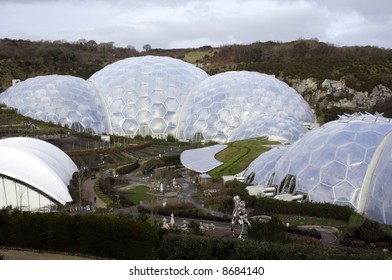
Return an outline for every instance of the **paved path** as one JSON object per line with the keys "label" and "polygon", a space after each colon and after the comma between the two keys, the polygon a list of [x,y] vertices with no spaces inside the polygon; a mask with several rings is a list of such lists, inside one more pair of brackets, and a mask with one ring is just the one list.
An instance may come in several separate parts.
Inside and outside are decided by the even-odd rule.
{"label": "paved path", "polygon": [[[94,190],[94,185],[98,179],[99,177],[98,173],[96,179],[87,178],[89,179],[85,180],[82,186],[82,197],[83,201],[87,201],[96,208],[105,208],[107,207],[106,203],[101,200],[96,194]],[[94,197],[96,198],[96,202],[94,202]]]}
{"label": "paved path", "polygon": [[298,226],[299,229],[306,230],[314,229],[318,231],[321,235],[321,242],[324,244],[337,244],[338,242],[338,240],[335,234],[338,230],[337,228],[329,226],[317,225],[301,225],[303,226]]}

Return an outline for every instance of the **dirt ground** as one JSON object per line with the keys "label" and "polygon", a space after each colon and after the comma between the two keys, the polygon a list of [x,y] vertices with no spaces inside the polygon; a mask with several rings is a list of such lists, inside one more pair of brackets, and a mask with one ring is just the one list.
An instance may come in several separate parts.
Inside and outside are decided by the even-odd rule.
{"label": "dirt ground", "polygon": [[73,255],[64,254],[60,254],[44,252],[32,251],[16,250],[4,249],[0,249],[0,255],[3,255],[5,260],[92,260],[92,258],[85,257]]}

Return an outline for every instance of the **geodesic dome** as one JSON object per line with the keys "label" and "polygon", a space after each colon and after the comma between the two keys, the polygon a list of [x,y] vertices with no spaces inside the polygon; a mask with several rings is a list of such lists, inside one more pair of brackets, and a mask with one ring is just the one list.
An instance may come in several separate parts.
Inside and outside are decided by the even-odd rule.
{"label": "geodesic dome", "polygon": [[392,133],[389,133],[384,139],[381,145],[380,143],[381,148],[377,150],[374,156],[374,164],[369,167],[370,173],[373,175],[369,179],[370,182],[363,191],[362,199],[365,199],[360,206],[364,209],[358,209],[367,216],[375,220],[388,224],[392,224],[392,192],[391,188],[392,176]]}
{"label": "geodesic dome", "polygon": [[276,163],[283,154],[287,151],[287,147],[277,147],[263,153],[253,161],[251,163],[244,172],[244,176],[246,177],[246,183],[251,184],[257,186],[267,186],[275,167]]}
{"label": "geodesic dome", "polygon": [[92,129],[96,133],[107,132],[106,119],[102,105],[91,83],[83,79],[71,76],[55,75],[49,75],[47,76],[40,76],[23,81],[9,88],[0,95],[0,102],[17,109],[18,113],[31,118],[57,124],[72,126],[78,123],[80,133],[87,129]]}
{"label": "geodesic dome", "polygon": [[274,140],[278,140],[287,143],[292,143],[299,139],[308,131],[303,124],[291,118],[287,117],[282,117],[270,115],[263,115],[261,116],[255,116],[249,119],[242,124],[230,137],[229,142],[230,142],[257,137],[264,136],[270,137]]}
{"label": "geodesic dome", "polygon": [[191,88],[198,82],[208,77],[204,71],[191,64],[174,58],[166,57],[145,56],[143,57],[135,57],[122,60],[109,65],[94,74],[89,80],[94,83],[99,94],[104,101],[110,125],[108,134],[128,135],[133,136],[139,134],[143,136],[150,135],[155,137],[164,136],[168,134],[175,134],[179,118],[178,113],[183,104],[186,97]]}
{"label": "geodesic dome", "polygon": [[180,139],[190,139],[194,141],[211,140],[223,143],[230,141],[234,132],[238,131],[232,140],[246,138],[241,135],[241,131],[250,137],[265,136],[274,136],[293,141],[299,137],[302,132],[302,123],[313,123],[315,119],[314,114],[304,99],[292,88],[272,76],[248,71],[223,73],[210,77],[204,71],[189,63],[168,57],[144,56],[125,59],[109,65],[92,75],[88,81],[76,77],[55,75],[44,76],[28,79],[13,86],[0,95],[0,102],[17,109],[19,113],[40,120],[67,125],[76,131],[134,136],[139,135],[165,138],[170,134]]}
{"label": "geodesic dome", "polygon": [[[391,196],[392,188],[388,188],[387,184],[379,182],[388,182],[387,170],[392,170],[392,165],[389,165],[391,155],[385,148],[389,148],[392,129],[392,120],[379,115],[359,114],[341,116],[339,120],[331,122],[309,132],[302,138],[293,144],[277,162],[274,169],[275,174],[272,182],[277,188],[277,194],[289,193],[294,194],[299,193],[306,194],[311,201],[322,202],[349,206],[360,212],[366,213],[369,217],[385,223],[386,219],[380,219],[388,210],[380,210],[378,203]],[[376,154],[383,150],[381,156]],[[390,203],[386,202],[384,208]]]}
{"label": "geodesic dome", "polygon": [[314,115],[307,102],[291,87],[272,76],[255,72],[241,71],[230,71],[212,76],[200,82],[192,89],[181,113],[181,124],[178,134],[178,139],[192,139],[197,138],[207,140],[211,140],[222,143],[227,142],[236,129],[253,116],[270,115],[281,117],[289,117],[301,123],[313,123],[315,119]]}

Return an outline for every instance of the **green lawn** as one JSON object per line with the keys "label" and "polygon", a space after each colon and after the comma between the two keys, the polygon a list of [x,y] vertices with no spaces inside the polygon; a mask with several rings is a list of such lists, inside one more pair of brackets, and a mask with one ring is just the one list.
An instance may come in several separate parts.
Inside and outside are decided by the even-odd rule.
{"label": "green lawn", "polygon": [[205,56],[207,56],[209,57],[213,55],[214,51],[215,50],[207,50],[205,51],[193,51],[189,52],[184,56],[183,60],[193,64],[197,62],[198,61],[202,60]]}
{"label": "green lawn", "polygon": [[250,139],[229,143],[227,148],[220,152],[216,155],[216,159],[224,163],[220,166],[216,168],[209,172],[210,175],[216,177],[220,177],[224,175],[234,175],[239,173],[246,169],[252,161],[258,157],[261,154],[271,149],[266,145],[272,145],[278,143],[268,141],[264,138],[256,138],[254,139]]}
{"label": "green lawn", "polygon": [[303,225],[319,225],[330,226],[338,228],[344,228],[348,226],[348,222],[346,221],[330,219],[314,217],[307,217],[290,215],[280,214],[275,215],[284,223],[289,223],[290,225],[294,225],[298,226]]}
{"label": "green lawn", "polygon": [[145,186],[136,186],[136,187],[128,191],[127,195],[125,197],[126,199],[134,204],[139,204],[141,200],[142,201],[150,200],[152,197],[152,195],[148,194],[149,188]]}

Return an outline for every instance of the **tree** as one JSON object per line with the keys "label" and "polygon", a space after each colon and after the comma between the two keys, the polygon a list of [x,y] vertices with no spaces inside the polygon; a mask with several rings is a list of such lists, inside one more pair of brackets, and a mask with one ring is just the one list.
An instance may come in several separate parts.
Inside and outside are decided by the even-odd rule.
{"label": "tree", "polygon": [[147,52],[151,50],[151,45],[150,44],[146,44],[144,45],[143,46],[143,50]]}
{"label": "tree", "polygon": [[376,241],[383,238],[386,235],[378,222],[367,219],[366,219],[363,224],[359,227],[358,231],[361,238],[362,239],[368,241]]}

